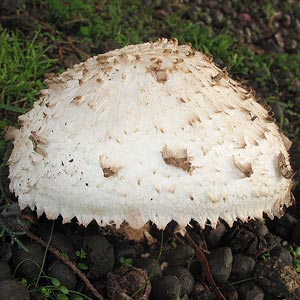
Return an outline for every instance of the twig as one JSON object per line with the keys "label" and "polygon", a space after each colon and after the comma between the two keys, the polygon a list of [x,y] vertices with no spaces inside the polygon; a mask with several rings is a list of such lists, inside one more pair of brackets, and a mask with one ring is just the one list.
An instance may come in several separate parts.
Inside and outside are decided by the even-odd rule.
{"label": "twig", "polygon": [[201,264],[203,268],[203,274],[206,279],[208,282],[214,289],[219,299],[220,300],[226,300],[226,299],[219,289],[215,282],[211,273],[209,265],[206,257],[201,249],[194,241],[186,231],[185,235],[190,245],[195,251],[195,253],[196,257]]}
{"label": "twig", "polygon": [[[94,295],[96,298],[100,300],[104,300],[104,298],[96,289],[88,279],[83,272],[80,271],[74,263],[64,257],[57,249],[52,246],[48,246],[48,251],[49,251],[53,254],[72,270],[75,274],[77,274],[90,290]],[[17,225],[17,229],[25,232],[27,236],[41,245],[46,248],[47,246],[47,242],[46,242],[39,237],[35,235],[25,228],[22,228],[24,227]]]}
{"label": "twig", "polygon": [[90,55],[86,53],[78,48],[73,44],[73,41],[71,36],[67,36],[67,40],[70,45],[72,49],[79,53],[81,55],[85,56],[86,58],[90,58]]}

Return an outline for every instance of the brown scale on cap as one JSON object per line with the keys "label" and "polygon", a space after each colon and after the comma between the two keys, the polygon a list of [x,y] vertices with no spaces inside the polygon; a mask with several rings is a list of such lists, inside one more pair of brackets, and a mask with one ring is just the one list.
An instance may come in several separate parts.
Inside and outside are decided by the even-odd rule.
{"label": "brown scale on cap", "polygon": [[286,159],[284,155],[280,152],[278,156],[278,167],[281,175],[286,178],[289,179],[291,179],[293,177],[294,173],[291,168],[288,164]]}
{"label": "brown scale on cap", "polygon": [[171,149],[170,151],[165,145],[161,152],[162,157],[166,164],[179,168],[191,174],[195,167],[193,167],[190,161],[190,157],[188,157],[186,149],[179,151],[175,151],[178,153],[174,153]]}
{"label": "brown scale on cap", "polygon": [[239,171],[246,177],[250,177],[253,173],[252,164],[249,162],[244,164],[240,163],[234,156],[233,160],[234,164]]}

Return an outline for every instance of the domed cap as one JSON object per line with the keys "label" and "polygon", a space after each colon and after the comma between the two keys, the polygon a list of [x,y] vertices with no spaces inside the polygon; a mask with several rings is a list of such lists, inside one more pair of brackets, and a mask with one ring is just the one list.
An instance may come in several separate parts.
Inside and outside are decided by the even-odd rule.
{"label": "domed cap", "polygon": [[253,94],[228,77],[227,71],[217,67],[208,56],[196,51],[189,45],[178,46],[177,41],[163,39],[156,42],[129,46],[94,57],[47,81],[48,89],[42,91],[41,99],[36,102],[32,110],[20,117],[21,128],[15,132],[14,148],[9,161],[11,188],[19,198],[20,208],[36,207],[39,214],[45,212],[48,218],[55,218],[60,214],[66,222],[76,216],[79,223],[86,225],[93,220],[104,226],[113,222],[118,226],[125,221],[133,228],[138,228],[150,220],[162,229],[173,219],[181,226],[186,226],[193,218],[203,226],[209,219],[214,226],[220,217],[231,225],[234,220],[261,217],[264,211],[271,216],[280,215],[283,206],[291,203],[292,174],[286,144],[287,139],[281,134],[266,109],[257,102]]}

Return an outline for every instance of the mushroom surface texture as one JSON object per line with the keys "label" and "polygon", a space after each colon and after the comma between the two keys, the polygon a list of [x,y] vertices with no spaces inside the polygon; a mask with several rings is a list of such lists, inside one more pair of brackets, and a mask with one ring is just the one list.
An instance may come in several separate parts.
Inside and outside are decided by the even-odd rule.
{"label": "mushroom surface texture", "polygon": [[252,92],[244,88],[237,82],[229,78],[227,72],[216,66],[209,57],[187,45],[178,45],[176,40],[161,39],[155,42],[129,46],[93,57],[56,77],[45,80],[48,88],[42,91],[40,100],[36,102],[33,109],[19,118],[21,128],[15,131],[14,148],[9,160],[10,176],[10,188],[18,197],[20,208],[37,208],[38,215],[44,212],[48,218],[53,219],[61,215],[65,223],[76,216],[79,223],[86,225],[94,219],[101,227],[113,223],[118,227],[124,220],[133,228],[141,228],[149,219],[162,229],[173,219],[183,228],[194,218],[203,227],[208,219],[214,227],[220,217],[230,225],[237,219],[261,218],[264,212],[270,216],[281,215],[283,206],[291,204],[292,171],[289,161],[288,148],[289,140],[281,133],[266,109],[257,102]]}

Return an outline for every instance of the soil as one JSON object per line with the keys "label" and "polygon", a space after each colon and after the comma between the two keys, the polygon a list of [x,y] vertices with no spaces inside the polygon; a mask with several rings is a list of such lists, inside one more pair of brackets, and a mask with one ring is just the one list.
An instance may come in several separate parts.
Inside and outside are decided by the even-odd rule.
{"label": "soil", "polygon": [[[299,299],[300,295],[298,268],[299,261],[295,252],[300,245],[300,228],[299,185],[294,190],[295,205],[287,209],[285,215],[280,219],[271,220],[266,217],[264,222],[253,220],[247,223],[235,222],[232,228],[221,221],[217,228],[213,229],[208,226],[202,230],[195,224],[191,224],[188,233],[205,255],[212,276],[218,287],[213,285],[204,266],[199,261],[192,244],[184,237],[174,234],[174,224],[169,224],[162,234],[152,223],[149,231],[152,237],[138,242],[128,240],[114,231],[100,228],[92,222],[87,228],[77,225],[75,220],[68,224],[62,224],[60,218],[53,223],[43,216],[39,218],[28,209],[20,212],[16,204],[1,212],[0,217],[13,228],[20,225],[29,234],[18,237],[29,252],[22,250],[19,244],[13,241],[9,235],[0,240],[0,299],[29,299],[29,290],[31,299],[74,299],[75,294],[65,293],[66,298],[61,298],[62,290],[52,288],[48,297],[42,286],[56,286],[46,275],[59,280],[61,286],[85,295],[91,299],[142,299],[146,300],[205,299]],[[263,1],[255,1],[251,4],[237,4],[238,1],[203,1],[172,1],[172,5],[166,1],[145,1],[150,3],[155,2],[156,8],[153,18],[161,19],[174,10],[184,6],[185,12],[183,17],[210,27],[216,32],[221,32],[224,27],[242,43],[257,51],[274,54],[283,52],[299,53],[300,37],[300,8],[297,1],[287,1],[294,9],[286,13],[277,0],[270,0],[279,10],[269,17],[268,22],[255,13],[253,7],[261,5]],[[5,28],[21,31],[30,39],[36,28],[42,25],[44,31],[55,32],[52,24],[45,24],[42,12],[36,5],[27,5],[25,11],[21,9],[26,1],[20,0],[3,1],[0,5],[0,21]],[[83,59],[82,53],[90,52],[91,46],[67,44],[71,47],[65,48],[63,57],[59,51],[61,45],[52,45],[50,56],[58,59],[58,68],[67,68]],[[291,161],[296,172],[295,181],[299,180],[300,139],[294,137],[291,152]],[[290,91],[282,90],[282,94],[299,105],[300,79],[295,77]],[[253,74],[248,82],[262,99],[270,96],[270,92],[255,82],[255,78],[260,74]],[[102,41],[101,45],[95,44],[92,51],[103,52],[119,46],[114,41]],[[299,126],[300,120],[296,117],[289,119],[289,129]],[[40,278],[40,265],[44,265],[44,273],[35,288],[30,282]],[[273,105],[276,119],[280,119],[282,112],[280,107]],[[84,273],[89,282],[83,280],[74,268]],[[171,33],[166,31],[156,35],[169,37]],[[74,266],[67,265],[66,261],[74,261]],[[77,32],[73,30],[70,34],[75,37]],[[10,201],[17,203],[12,195]],[[50,248],[47,243],[51,236]],[[94,293],[91,284],[98,292]],[[45,259],[45,247],[48,251]],[[224,61],[217,61],[221,66]],[[58,256],[56,250],[63,254]],[[23,285],[18,282],[22,279]]]}

